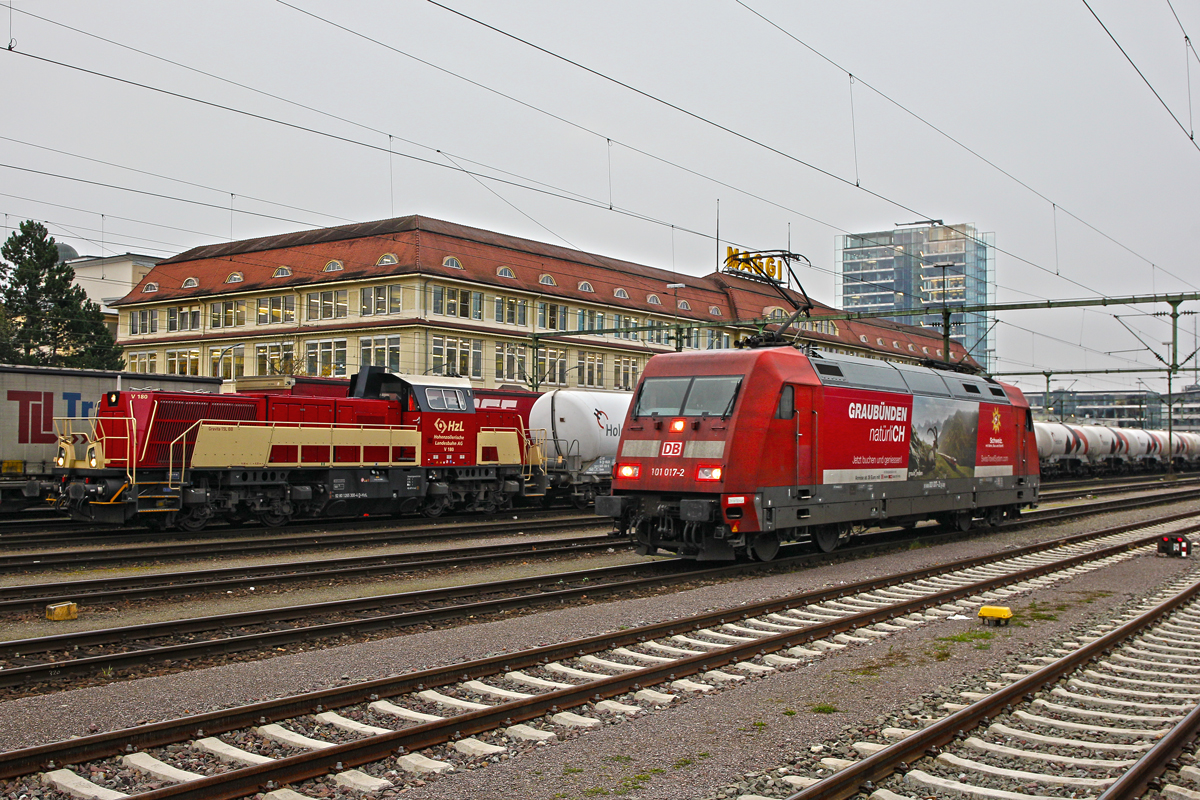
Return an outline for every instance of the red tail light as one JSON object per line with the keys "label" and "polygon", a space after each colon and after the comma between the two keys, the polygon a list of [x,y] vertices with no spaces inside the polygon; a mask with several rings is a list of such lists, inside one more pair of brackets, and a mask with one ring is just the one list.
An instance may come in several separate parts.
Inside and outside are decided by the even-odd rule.
{"label": "red tail light", "polygon": [[614,470],[616,477],[624,479],[638,479],[640,475],[640,465],[634,464],[618,464]]}
{"label": "red tail light", "polygon": [[722,480],[723,470],[722,466],[708,465],[706,466],[700,466],[697,471],[696,481],[718,481]]}
{"label": "red tail light", "polygon": [[685,429],[686,423],[685,419],[674,419],[670,424],[670,432],[681,432]]}

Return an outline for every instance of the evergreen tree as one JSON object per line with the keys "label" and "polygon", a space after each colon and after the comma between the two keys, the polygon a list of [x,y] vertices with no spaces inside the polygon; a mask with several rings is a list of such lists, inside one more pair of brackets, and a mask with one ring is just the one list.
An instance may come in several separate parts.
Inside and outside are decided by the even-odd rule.
{"label": "evergreen tree", "polygon": [[12,328],[11,340],[16,363],[26,364],[104,369],[121,369],[124,364],[120,349],[105,324],[99,306],[88,299],[85,291],[74,283],[74,269],[60,260],[55,242],[43,225],[32,221],[21,222],[19,232],[13,233],[0,249],[0,274],[8,279],[3,294],[6,318]]}

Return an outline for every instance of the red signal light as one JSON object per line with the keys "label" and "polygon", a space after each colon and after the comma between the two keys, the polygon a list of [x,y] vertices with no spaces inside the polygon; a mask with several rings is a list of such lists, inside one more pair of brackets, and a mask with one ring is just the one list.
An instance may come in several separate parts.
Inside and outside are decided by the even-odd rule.
{"label": "red signal light", "polygon": [[638,479],[640,474],[640,465],[634,464],[619,464],[616,468],[616,473],[617,477],[625,479]]}
{"label": "red signal light", "polygon": [[670,424],[670,432],[681,432],[685,429],[686,423],[685,419],[674,419]]}

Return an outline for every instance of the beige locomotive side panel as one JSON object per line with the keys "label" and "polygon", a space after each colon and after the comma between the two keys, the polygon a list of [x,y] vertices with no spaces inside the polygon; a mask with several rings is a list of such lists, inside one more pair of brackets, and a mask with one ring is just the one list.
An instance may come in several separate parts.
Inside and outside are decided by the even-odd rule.
{"label": "beige locomotive side panel", "polygon": [[[202,423],[198,428],[191,463],[192,468],[318,466],[331,465],[352,466],[420,463],[421,433],[415,429],[367,429],[352,427],[343,428]],[[339,459],[335,462],[327,460],[314,461],[302,460],[283,462],[269,460],[273,447],[295,447],[298,459],[306,446],[325,448],[328,455],[333,456],[332,448],[357,448],[358,458],[350,461]],[[412,448],[413,458],[383,462],[362,460],[363,447],[388,445],[390,455],[395,455],[400,447]]]}
{"label": "beige locomotive side panel", "polygon": [[[478,432],[477,443],[477,464],[522,464],[521,438],[516,430],[482,430]],[[484,459],[485,447],[496,447],[497,460]]]}

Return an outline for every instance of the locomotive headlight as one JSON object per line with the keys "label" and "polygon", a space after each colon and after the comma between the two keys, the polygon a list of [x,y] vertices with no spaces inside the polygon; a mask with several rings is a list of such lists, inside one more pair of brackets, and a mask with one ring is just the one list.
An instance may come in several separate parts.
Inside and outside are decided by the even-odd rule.
{"label": "locomotive headlight", "polygon": [[65,466],[66,458],[66,452],[64,447],[60,446],[57,453],[56,460],[56,465],[61,468]]}
{"label": "locomotive headlight", "polygon": [[721,481],[724,469],[720,466],[702,466],[698,468],[696,479],[700,481]]}
{"label": "locomotive headlight", "polygon": [[685,428],[687,422],[683,419],[674,419],[670,424],[670,431],[675,433],[682,432]]}
{"label": "locomotive headlight", "polygon": [[616,469],[616,473],[617,477],[625,479],[637,479],[640,474],[640,465],[634,464],[619,464]]}
{"label": "locomotive headlight", "polygon": [[98,466],[98,457],[94,446],[88,448],[87,454],[87,458],[89,466],[94,469]]}

